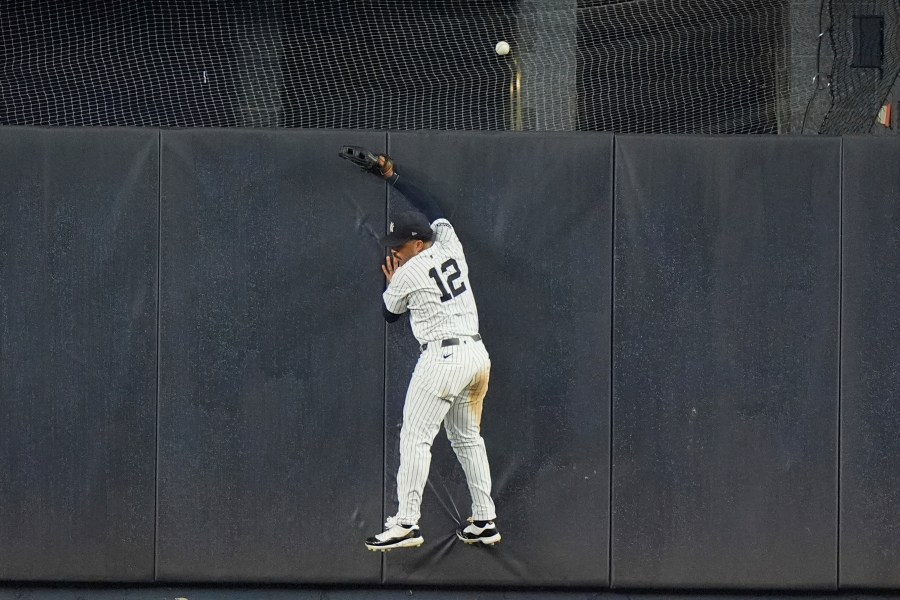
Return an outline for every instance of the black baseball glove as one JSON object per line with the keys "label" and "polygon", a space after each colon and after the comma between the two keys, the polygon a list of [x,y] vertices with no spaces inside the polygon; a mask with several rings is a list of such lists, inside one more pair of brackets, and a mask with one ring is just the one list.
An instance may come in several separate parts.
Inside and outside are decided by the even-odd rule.
{"label": "black baseball glove", "polygon": [[394,173],[394,162],[390,157],[384,154],[377,155],[361,147],[355,146],[343,146],[339,154],[341,158],[348,160],[362,169],[384,179],[390,178]]}

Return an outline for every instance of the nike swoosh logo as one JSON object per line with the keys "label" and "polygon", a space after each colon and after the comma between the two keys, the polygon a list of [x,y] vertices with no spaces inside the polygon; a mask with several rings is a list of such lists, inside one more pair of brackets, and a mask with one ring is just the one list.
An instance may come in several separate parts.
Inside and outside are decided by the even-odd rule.
{"label": "nike swoosh logo", "polygon": [[452,354],[452,353],[444,355],[443,356],[442,354],[443,358],[447,358],[453,355]]}

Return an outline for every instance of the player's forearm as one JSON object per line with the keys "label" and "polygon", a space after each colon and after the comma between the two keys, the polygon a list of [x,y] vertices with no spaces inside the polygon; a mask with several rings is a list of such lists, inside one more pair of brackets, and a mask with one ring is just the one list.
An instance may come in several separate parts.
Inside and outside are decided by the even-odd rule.
{"label": "player's forearm", "polygon": [[431,195],[421,189],[408,179],[399,174],[394,174],[389,180],[393,187],[401,193],[414,207],[425,215],[429,222],[433,222],[444,217],[443,211]]}
{"label": "player's forearm", "polygon": [[382,310],[385,321],[389,323],[392,323],[398,320],[402,315],[391,312],[383,303],[382,306]]}

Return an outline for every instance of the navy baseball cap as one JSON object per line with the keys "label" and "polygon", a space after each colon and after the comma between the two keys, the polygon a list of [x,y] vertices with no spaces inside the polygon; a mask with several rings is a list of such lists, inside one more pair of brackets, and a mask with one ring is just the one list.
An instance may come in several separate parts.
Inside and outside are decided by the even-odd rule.
{"label": "navy baseball cap", "polygon": [[392,248],[400,246],[411,240],[417,239],[424,241],[430,241],[433,235],[433,231],[430,224],[424,215],[417,211],[398,213],[391,218],[388,228],[388,233],[380,239],[384,246]]}

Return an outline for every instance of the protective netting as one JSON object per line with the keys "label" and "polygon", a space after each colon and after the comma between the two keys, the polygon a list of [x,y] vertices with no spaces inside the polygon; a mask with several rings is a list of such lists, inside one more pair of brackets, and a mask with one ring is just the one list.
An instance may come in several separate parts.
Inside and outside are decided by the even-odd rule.
{"label": "protective netting", "polygon": [[[865,11],[885,14],[885,64],[876,77],[850,66],[852,50],[851,0],[821,0],[829,30],[815,65],[794,56],[792,48],[817,34],[796,29],[797,15],[817,11],[808,0],[444,0],[440,2],[401,0],[92,0],[0,0],[0,124],[24,125],[215,126],[468,130],[593,130],[641,133],[782,133],[803,130],[846,133],[869,128],[899,69],[897,0],[867,2]],[[495,54],[494,45],[504,39],[513,49],[506,57]]]}
{"label": "protective netting", "polygon": [[777,133],[777,105],[787,92],[787,3],[779,0],[726,0],[704,1],[658,0],[651,2],[595,2],[581,11],[580,73],[585,82],[579,89],[579,128],[636,132],[698,133]]}

